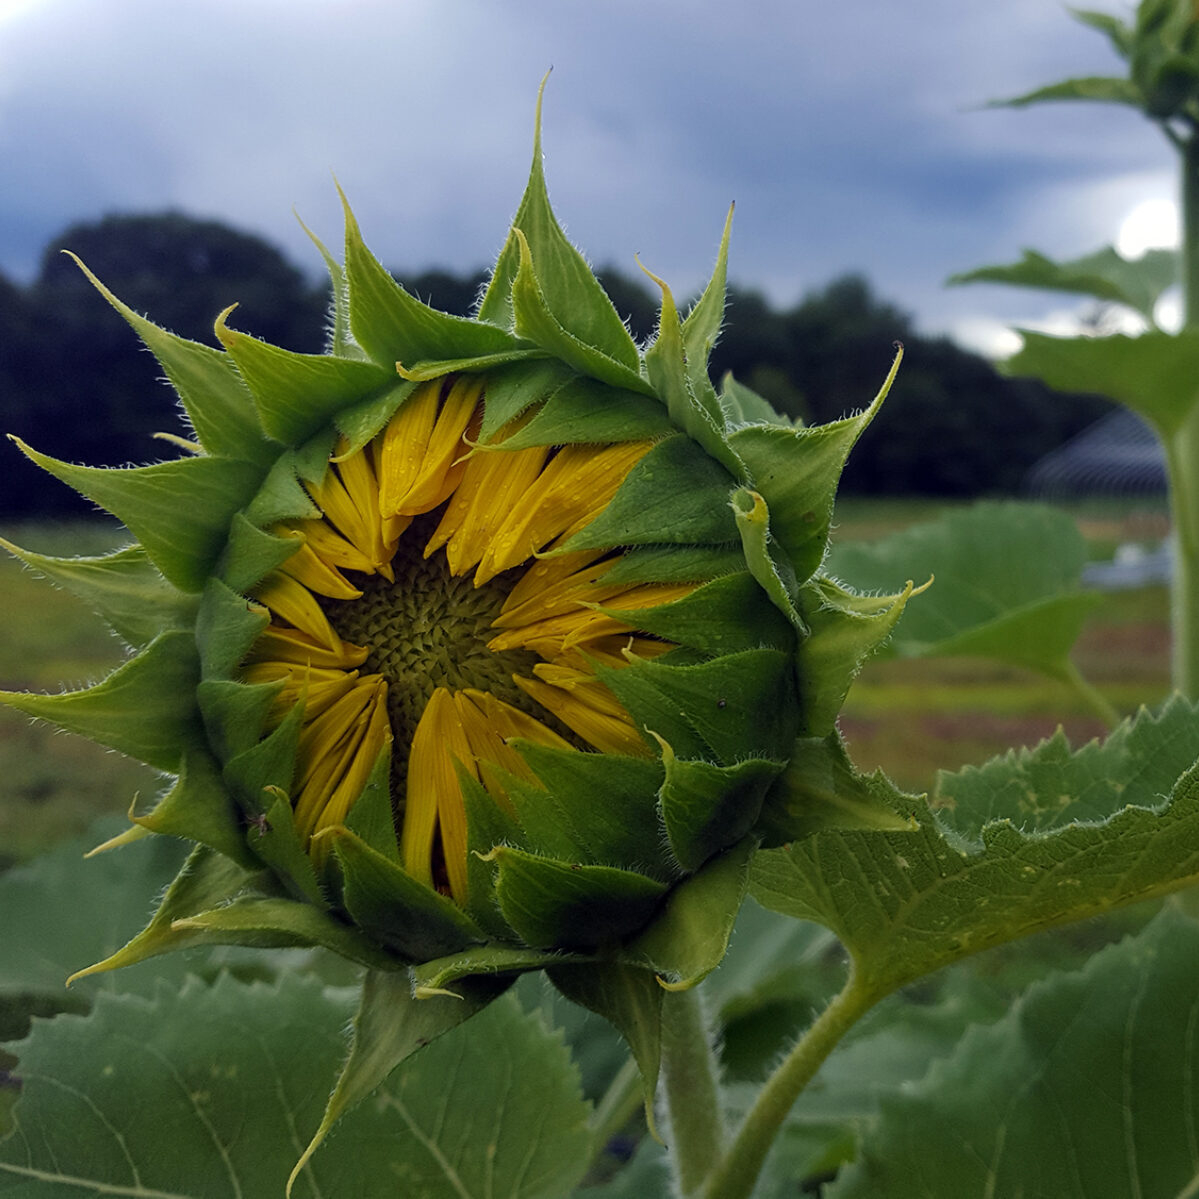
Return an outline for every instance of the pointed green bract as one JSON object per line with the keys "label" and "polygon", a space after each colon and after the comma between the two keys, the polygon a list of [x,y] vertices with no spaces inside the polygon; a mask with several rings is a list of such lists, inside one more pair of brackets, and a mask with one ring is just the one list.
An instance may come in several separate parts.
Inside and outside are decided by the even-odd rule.
{"label": "pointed green bract", "polygon": [[[656,401],[634,392],[609,387],[585,376],[575,375],[550,393],[528,423],[496,445],[507,452],[535,445],[557,445],[575,443],[613,443],[663,437],[675,431],[667,415]],[[487,399],[491,402],[492,390],[489,384]]]}
{"label": "pointed green bract", "polygon": [[265,531],[247,519],[241,512],[234,516],[230,527],[228,544],[220,564],[221,580],[235,593],[247,593],[271,571],[280,566],[297,552],[303,544],[302,535],[280,536]]}
{"label": "pointed green bract", "polygon": [[879,409],[897,373],[902,354],[898,354],[872,405],[858,415],[815,428],[792,429],[780,426],[746,425],[730,433],[729,440],[749,471],[754,489],[761,494],[769,508],[772,534],[787,553],[799,581],[807,579],[820,565],[828,541],[835,491],[848,454]]}
{"label": "pointed green bract", "polygon": [[904,611],[912,592],[910,583],[897,595],[858,595],[825,577],[806,583],[800,594],[803,617],[812,634],[801,641],[797,654],[797,685],[799,693],[802,731],[808,735],[823,736],[834,730],[838,713],[863,662],[887,640]]}
{"label": "pointed green bract", "polygon": [[86,558],[51,557],[27,551],[0,537],[0,545],[32,569],[44,575],[75,595],[100,615],[127,644],[134,648],[144,647],[162,631],[190,628],[195,620],[195,598],[182,593],[167,582],[141,546],[131,545],[102,557]]}
{"label": "pointed green bract", "polygon": [[168,792],[144,815],[130,814],[134,824],[151,832],[186,838],[207,846],[226,856],[247,870],[257,869],[258,863],[246,846],[245,833],[240,811],[222,781],[219,766],[210,753],[198,746],[188,746],[184,751],[177,778]]}
{"label": "pointed green bract", "polygon": [[660,785],[663,770],[657,761],[612,754],[582,753],[517,741],[513,742],[545,789],[516,784],[510,793],[528,843],[567,860],[635,869],[663,881],[671,881],[678,871],[661,841],[659,819],[652,799]]}
{"label": "pointed green bract", "polygon": [[184,592],[200,592],[223,548],[233,514],[248,503],[263,478],[260,469],[249,462],[203,457],[194,457],[139,467],[118,469],[77,466],[42,455],[16,438],[12,439],[31,460],[120,519],[138,539],[165,578]]}
{"label": "pointed green bract", "polygon": [[674,854],[686,872],[694,872],[715,854],[742,839],[757,823],[766,791],[786,763],[748,758],[730,766],[718,766],[702,759],[691,761],[678,759],[667,742],[661,742],[662,759],[666,774],[659,796],[663,825]]}
{"label": "pointed green bract", "polygon": [[715,266],[709,283],[682,323],[681,330],[687,373],[694,389],[711,389],[711,383],[708,371],[708,361],[717,340],[724,315],[726,296],[728,253],[734,210],[734,206],[730,205],[719,247]]}
{"label": "pointed green bract", "polygon": [[773,541],[770,532],[770,515],[765,500],[758,493],[745,488],[732,492],[731,505],[750,572],[765,594],[803,638],[808,631],[795,606],[797,583],[794,567]]}
{"label": "pointed green bract", "polygon": [[532,275],[547,317],[580,344],[592,347],[636,375],[640,369],[639,353],[625,325],[582,255],[569,242],[552,212],[546,189],[541,148],[541,108],[545,79],[537,95],[533,155],[527,187],[478,312],[478,319],[508,328],[521,325],[516,300],[518,281],[529,251],[532,255]]}
{"label": "pointed green bract", "polygon": [[193,637],[184,631],[165,632],[102,682],[88,689],[52,695],[0,691],[0,702],[166,771],[175,771],[195,731],[196,715],[195,689],[200,677]]}
{"label": "pointed green bract", "polygon": [[653,394],[651,386],[639,374],[640,359],[626,329],[620,324],[623,336],[613,348],[620,352],[625,342],[633,349],[632,356],[612,357],[608,343],[597,345],[572,332],[572,323],[564,323],[570,314],[561,315],[552,310],[542,288],[530,247],[521,230],[513,229],[520,255],[520,264],[512,288],[514,327],[516,333],[581,372],[616,387]]}
{"label": "pointed green bract", "polygon": [[354,359],[296,353],[276,347],[229,328],[222,319],[217,326],[218,335],[254,397],[262,425],[270,435],[288,445],[295,445],[322,430],[338,411],[395,384],[394,372],[378,365]]}
{"label": "pointed green bract", "polygon": [[563,862],[505,847],[498,847],[492,852],[499,868],[496,893],[506,921],[527,944],[535,948],[587,949],[623,937],[645,925],[668,889],[666,885],[635,872],[602,866]]}
{"label": "pointed green bract", "polygon": [[502,362],[502,357],[521,348],[508,332],[487,324],[433,310],[406,292],[366,248],[356,220],[342,195],[345,223],[345,272],[349,290],[349,319],[355,340],[377,365],[393,371],[397,363],[409,368],[426,361],[440,362],[486,358]]}
{"label": "pointed green bract", "polygon": [[681,758],[713,760],[728,766],[749,756],[784,759],[795,736],[797,718],[790,655],[773,649],[758,649],[727,655],[709,662],[680,666],[653,660],[638,660],[623,668],[600,668],[598,674],[642,728],[667,740]]}
{"label": "pointed green bract", "polygon": [[342,870],[344,903],[356,925],[377,941],[408,961],[421,962],[455,953],[484,939],[481,931],[455,903],[409,875],[400,864],[375,850],[346,828],[333,827],[319,834],[321,840],[330,843]]}
{"label": "pointed green bract", "polygon": [[565,549],[606,548],[613,545],[651,545],[664,543],[725,543],[737,540],[737,526],[727,500],[735,484],[728,472],[687,437],[673,436],[660,442],[631,469],[610,503],[587,527],[570,539]]}
{"label": "pointed green bract", "polygon": [[1011,107],[1022,107],[1047,101],[1095,101],[1117,103],[1140,108],[1144,102],[1140,91],[1132,81],[1121,77],[1095,76],[1085,76],[1070,79],[1042,87],[1009,99],[993,102],[994,106]]}
{"label": "pointed green bract", "polygon": [[654,1124],[654,1105],[661,1060],[661,1012],[664,993],[651,970],[619,964],[589,964],[583,965],[562,965],[549,968],[547,974],[559,991],[570,1001],[584,1007],[608,1020],[623,1037],[632,1053],[641,1076],[646,1119],[651,1135],[656,1135]]}
{"label": "pointed green bract", "polygon": [[333,421],[349,443],[342,452],[340,456],[348,456],[360,450],[377,435],[408,398],[416,387],[416,383],[406,380],[400,380],[392,386],[385,388],[378,396],[373,396],[337,413]]}
{"label": "pointed green bract", "polygon": [[477,982],[471,994],[458,997],[439,996],[417,1001],[412,995],[412,983],[406,971],[394,974],[371,971],[366,974],[359,1007],[353,1023],[353,1039],[350,1052],[318,1128],[288,1178],[287,1191],[289,1196],[304,1167],[340,1117],[356,1106],[389,1076],[399,1063],[478,1012],[503,989],[502,984]]}
{"label": "pointed green bract", "polygon": [[269,623],[269,611],[262,605],[246,598],[216,578],[208,583],[201,601],[196,622],[195,637],[205,678],[230,678],[253,644]]}
{"label": "pointed green bract", "polygon": [[701,586],[684,598],[646,609],[623,609],[601,605],[598,610],[608,613],[630,626],[715,655],[733,653],[763,646],[790,650],[795,642],[794,632],[749,572],[742,571],[723,576]]}
{"label": "pointed green bract", "polygon": [[162,954],[203,942],[200,934],[173,927],[173,921],[224,905],[262,880],[262,876],[247,871],[228,858],[206,846],[198,846],[191,854],[178,875],[167,889],[154,915],[146,928],[113,954],[76,972],[68,982],[100,972],[120,968]]}
{"label": "pointed green bract", "polygon": [[74,254],[69,255],[105,299],[123,316],[158,360],[179,396],[201,444],[206,452],[216,456],[248,460],[266,468],[278,453],[279,447],[268,440],[258,422],[250,393],[229,358],[214,348],[181,338],[162,329],[140,316],[110,292]]}
{"label": "pointed green bract", "polygon": [[718,966],[725,954],[750,876],[750,868],[758,843],[756,836],[751,836],[705,863],[703,867],[672,890],[658,918],[626,946],[626,960],[643,963],[658,974],[663,986],[673,990],[683,990],[695,986]]}
{"label": "pointed green bract", "polygon": [[645,356],[646,373],[660,399],[665,403],[672,422],[686,433],[714,459],[724,465],[734,479],[744,481],[745,468],[725,436],[723,411],[705,369],[694,368],[687,358],[687,349],[673,295],[665,282],[647,271],[647,275],[659,286],[662,298],[657,336]]}

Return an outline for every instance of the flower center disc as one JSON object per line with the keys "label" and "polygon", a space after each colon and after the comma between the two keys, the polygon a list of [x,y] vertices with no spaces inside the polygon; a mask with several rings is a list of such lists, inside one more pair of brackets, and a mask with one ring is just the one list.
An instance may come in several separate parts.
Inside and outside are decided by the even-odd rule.
{"label": "flower center disc", "polygon": [[482,690],[520,709],[546,717],[512,679],[513,673],[530,674],[540,656],[528,650],[493,652],[486,644],[496,633],[490,625],[500,611],[513,583],[509,571],[476,588],[469,577],[451,574],[443,551],[425,559],[421,552],[437,523],[432,515],[416,519],[401,538],[393,561],[395,583],[375,574],[359,582],[363,595],[353,600],[320,600],[333,628],[344,639],[369,650],[362,671],[381,674],[388,682],[388,710],[396,746],[409,746],[433,690],[440,686],[455,691],[471,688]]}

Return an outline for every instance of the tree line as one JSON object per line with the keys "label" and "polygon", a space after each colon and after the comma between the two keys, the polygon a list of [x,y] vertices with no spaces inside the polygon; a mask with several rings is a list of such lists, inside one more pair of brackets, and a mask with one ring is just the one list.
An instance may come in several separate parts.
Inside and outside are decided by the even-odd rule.
{"label": "tree line", "polygon": [[[237,301],[236,325],[266,340],[303,352],[319,352],[324,346],[329,290],[313,283],[268,242],[220,223],[167,214],[118,216],[71,226],[45,247],[35,279],[24,288],[0,275],[0,427],[57,458],[99,465],[149,462],[162,455],[153,433],[175,428],[171,395],[156,364],[117,313],[110,309],[62,249],[72,249],[125,303],[181,336],[213,344],[214,315]],[[866,279],[846,275],[781,310],[756,291],[732,287],[725,326],[712,358],[714,375],[730,371],[790,415],[812,422],[829,421],[867,405],[887,371],[897,339],[906,345],[905,363],[882,413],[852,454],[843,485],[850,492],[886,495],[915,494],[965,497],[1016,491],[1034,461],[1104,413],[1109,405],[1095,397],[1059,395],[1035,381],[1002,378],[988,362],[947,340],[919,335],[909,315],[875,296]],[[0,470],[1,518],[84,513],[89,506],[33,467],[11,446]],[[431,272],[396,275],[412,293],[447,312],[470,312],[487,275]],[[608,268],[598,275],[637,338],[649,338],[657,320],[657,301],[639,280]]]}

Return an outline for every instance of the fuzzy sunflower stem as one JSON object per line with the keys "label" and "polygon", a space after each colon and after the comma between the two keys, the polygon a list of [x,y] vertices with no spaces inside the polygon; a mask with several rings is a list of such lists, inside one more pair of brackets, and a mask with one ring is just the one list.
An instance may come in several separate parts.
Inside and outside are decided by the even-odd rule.
{"label": "fuzzy sunflower stem", "polygon": [[[1190,698],[1199,697],[1199,506],[1199,408],[1197,404],[1166,444],[1173,531],[1173,570],[1171,592],[1173,647],[1172,674],[1175,687]],[[1180,143],[1181,170],[1182,280],[1185,330],[1199,329],[1199,135],[1193,132]]]}
{"label": "fuzzy sunflower stem", "polygon": [[749,1199],[767,1155],[794,1103],[826,1058],[850,1029],[881,997],[876,989],[866,987],[852,969],[843,988],[811,1026],[768,1080],[744,1120],[731,1147],[712,1173],[702,1194],[702,1199]]}
{"label": "fuzzy sunflower stem", "polygon": [[724,1148],[724,1136],[719,1095],[718,1070],[713,1044],[698,995],[692,990],[665,993],[662,1007],[662,1073],[669,1124],[666,1134],[675,1166],[675,1176],[681,1195],[694,1194],[713,1170]]}
{"label": "fuzzy sunflower stem", "polygon": [[1122,718],[1119,712],[1095,686],[1082,675],[1072,660],[1066,660],[1063,678],[1074,690],[1081,700],[1100,718],[1105,722],[1110,730],[1114,730],[1121,722]]}

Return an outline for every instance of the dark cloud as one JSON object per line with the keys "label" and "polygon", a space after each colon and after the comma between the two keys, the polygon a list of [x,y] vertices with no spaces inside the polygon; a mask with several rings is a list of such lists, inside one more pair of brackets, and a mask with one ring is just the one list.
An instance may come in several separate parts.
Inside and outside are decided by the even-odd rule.
{"label": "dark cloud", "polygon": [[962,5],[959,0],[863,0],[851,6],[792,0],[746,0],[736,8],[713,0],[612,0],[588,5],[545,0],[191,0],[186,5],[150,0],[37,0],[0,17],[0,271],[28,278],[40,246],[67,223],[109,212],[179,208],[264,233],[310,267],[316,263],[290,208],[332,241],[340,222],[330,171],[344,183],[375,252],[394,267],[471,269],[493,258],[524,183],[536,82],[552,66],[544,142],[552,195],[563,221],[594,262],[631,266],[634,251],[685,294],[708,270],[728,201],[737,200],[734,276],[784,301],[846,269],[864,270],[887,296],[932,328],[951,328],[966,316],[1036,315],[1047,301],[988,290],[945,293],[944,275],[982,261],[1014,257],[1025,243],[1068,254],[1109,241],[1124,210],[1169,186],[1169,152],[1134,114],[1078,105],[1017,112],[978,109],[982,102],[1073,73],[1099,73],[1115,65],[1105,42],[1044,0]]}

